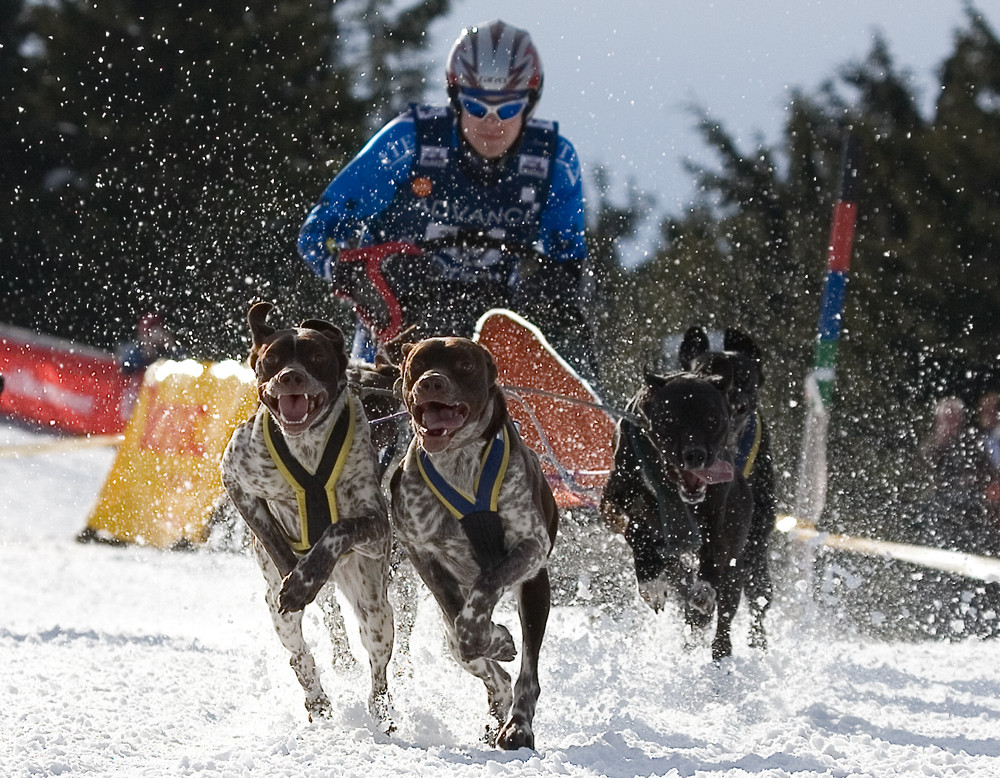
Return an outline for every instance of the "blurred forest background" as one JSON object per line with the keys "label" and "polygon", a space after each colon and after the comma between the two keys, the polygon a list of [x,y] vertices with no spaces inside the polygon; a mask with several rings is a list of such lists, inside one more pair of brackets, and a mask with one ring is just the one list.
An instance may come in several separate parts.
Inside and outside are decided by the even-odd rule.
{"label": "blurred forest background", "polygon": [[[244,314],[251,299],[272,298],[290,320],[319,314],[346,323],[349,314],[296,256],[295,239],[303,217],[331,178],[378,128],[411,100],[444,98],[437,74],[425,73],[426,25],[452,7],[448,0],[402,3],[385,0],[301,0],[155,4],[134,0],[100,2],[0,0],[0,174],[6,217],[0,224],[0,321],[110,349],[131,336],[141,314],[158,310],[197,358],[241,357],[245,351]],[[905,539],[906,529],[890,521],[891,507],[918,488],[912,458],[935,397],[955,393],[972,405],[986,388],[997,385],[1000,323],[1000,40],[970,5],[949,56],[940,64],[937,102],[928,115],[893,60],[890,41],[878,39],[864,61],[844,63],[816,93],[792,92],[783,139],[775,145],[740,148],[726,129],[725,117],[698,114],[702,134],[718,163],[700,171],[700,197],[685,213],[662,216],[662,243],[653,259],[630,271],[621,266],[620,246],[649,215],[646,201],[613,203],[607,195],[615,170],[598,170],[590,183],[588,223],[599,303],[595,317],[607,401],[618,404],[636,388],[643,367],[674,368],[663,339],[696,323],[717,330],[734,324],[755,336],[767,354],[764,406],[774,425],[782,500],[793,494],[802,421],[802,383],[811,361],[842,147],[848,129],[860,136],[864,153],[857,228],[833,412],[829,527]]]}

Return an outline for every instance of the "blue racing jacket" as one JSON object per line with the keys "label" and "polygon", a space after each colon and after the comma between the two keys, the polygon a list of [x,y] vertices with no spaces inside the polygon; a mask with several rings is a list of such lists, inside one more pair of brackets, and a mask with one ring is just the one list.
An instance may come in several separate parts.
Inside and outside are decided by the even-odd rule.
{"label": "blue racing jacket", "polygon": [[[505,162],[509,170],[520,166],[523,171],[535,164],[550,165],[545,203],[522,202],[520,192],[510,192],[510,178],[499,184],[492,206],[476,214],[477,208],[465,208],[456,201],[483,200],[483,191],[492,188],[461,167],[457,123],[451,109],[416,106],[382,128],[329,185],[301,228],[298,244],[300,254],[318,275],[331,279],[332,246],[363,245],[391,240],[437,238],[450,227],[518,228],[525,218],[537,220],[537,237],[542,253],[557,263],[583,260],[587,258],[581,173],[578,159],[572,144],[558,134],[556,124],[530,120],[526,127],[526,139],[532,128],[547,127],[555,137],[554,160],[529,160],[533,155],[522,147]],[[447,203],[435,191],[423,198],[427,216],[424,235],[412,232],[420,226],[418,218],[393,224],[387,212],[403,187],[413,193],[415,178],[422,178],[437,169],[450,178]],[[438,147],[426,142],[418,151],[417,116],[420,122],[444,118],[447,130]],[[460,269],[453,267],[450,272],[460,275]],[[418,163],[418,152],[425,157]]]}
{"label": "blue racing jacket", "polygon": [[[459,136],[457,117],[449,107],[413,106],[382,129],[332,181],[306,219],[299,233],[298,251],[314,272],[332,282],[337,272],[336,249],[402,240],[418,244],[456,234],[479,233],[520,246],[533,246],[546,258],[544,271],[522,281],[520,257],[492,247],[435,248],[425,257],[405,257],[405,271],[394,270],[393,284],[402,297],[413,294],[412,308],[423,313],[426,334],[470,334],[477,317],[490,307],[515,307],[531,317],[533,296],[541,312],[564,306],[575,309],[580,305],[581,268],[587,257],[581,171],[574,147],[559,134],[555,123],[529,119],[517,146],[499,161],[485,160],[469,150]],[[548,329],[582,329],[586,320],[575,313],[567,323],[554,321]],[[583,332],[565,333],[576,340],[590,340]]]}

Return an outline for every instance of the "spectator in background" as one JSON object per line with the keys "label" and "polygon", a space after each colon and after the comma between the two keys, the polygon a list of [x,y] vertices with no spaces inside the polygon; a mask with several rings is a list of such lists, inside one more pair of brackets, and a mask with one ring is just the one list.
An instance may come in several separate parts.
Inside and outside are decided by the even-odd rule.
{"label": "spectator in background", "polygon": [[159,359],[184,359],[187,355],[185,349],[180,345],[173,334],[168,330],[162,317],[156,314],[151,313],[143,316],[138,323],[135,341],[121,344],[116,355],[122,372],[126,374],[135,374],[144,372],[147,367]]}
{"label": "spectator in background", "polygon": [[980,399],[978,406],[978,421],[982,444],[991,466],[990,479],[986,492],[986,500],[988,509],[993,520],[1000,530],[1000,393],[991,391],[984,394]]}
{"label": "spectator in background", "polygon": [[923,540],[931,545],[976,553],[994,553],[998,550],[997,527],[987,519],[985,497],[991,474],[990,464],[980,435],[969,424],[964,403],[958,397],[946,397],[937,402],[931,433],[921,446],[920,452],[928,485],[924,493],[922,526],[927,536]]}

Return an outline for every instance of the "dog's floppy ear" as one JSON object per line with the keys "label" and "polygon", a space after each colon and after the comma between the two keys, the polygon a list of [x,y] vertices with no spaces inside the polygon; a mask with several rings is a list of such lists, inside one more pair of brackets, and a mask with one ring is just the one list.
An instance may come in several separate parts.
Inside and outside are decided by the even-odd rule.
{"label": "dog's floppy ear", "polygon": [[750,357],[756,364],[758,375],[758,383],[762,385],[764,381],[763,360],[763,355],[760,349],[752,337],[736,329],[727,328],[724,333],[724,339],[723,346],[724,350],[742,353]]}
{"label": "dog's floppy ear", "polygon": [[340,328],[333,324],[325,320],[317,319],[309,319],[302,321],[299,328],[310,329],[321,332],[322,334],[333,342],[338,351],[344,351],[345,345],[345,340],[344,335]]}
{"label": "dog's floppy ear", "polygon": [[255,366],[258,352],[266,340],[276,332],[274,327],[266,323],[266,318],[275,307],[271,302],[261,301],[252,305],[248,311],[247,318],[251,334],[251,351],[249,359],[251,368]]}
{"label": "dog's floppy ear", "polygon": [[692,326],[686,331],[679,348],[678,358],[681,369],[689,370],[693,359],[699,355],[709,350],[709,339],[704,329],[698,326]]}
{"label": "dog's floppy ear", "polygon": [[503,389],[497,383],[498,369],[492,355],[485,347],[481,347],[486,359],[488,390],[493,396],[493,406],[491,422],[483,434],[484,439],[489,439],[495,436],[504,425],[509,414]]}
{"label": "dog's floppy ear", "polygon": [[644,379],[647,386],[655,388],[664,386],[668,381],[668,377],[657,374],[648,369],[644,370]]}
{"label": "dog's floppy ear", "polygon": [[394,383],[394,393],[401,398],[405,400],[404,393],[404,382],[409,371],[409,356],[414,348],[415,344],[409,342],[401,344],[400,349],[402,360],[399,366],[399,376]]}
{"label": "dog's floppy ear", "polygon": [[705,375],[704,379],[724,393],[728,395],[733,386],[734,378],[734,370],[732,365],[728,360],[718,359],[711,364],[712,372],[710,375]]}

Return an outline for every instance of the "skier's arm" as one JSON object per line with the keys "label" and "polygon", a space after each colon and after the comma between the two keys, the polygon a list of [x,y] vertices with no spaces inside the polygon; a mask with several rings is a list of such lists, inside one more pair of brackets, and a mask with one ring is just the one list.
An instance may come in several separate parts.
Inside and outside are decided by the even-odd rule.
{"label": "skier's arm", "polygon": [[316,274],[328,280],[332,278],[331,266],[335,259],[336,248],[363,237],[366,224],[390,204],[395,195],[397,187],[409,177],[415,146],[415,134],[412,119],[408,114],[395,119],[383,128],[333,180],[308,215],[299,233],[298,252]]}

